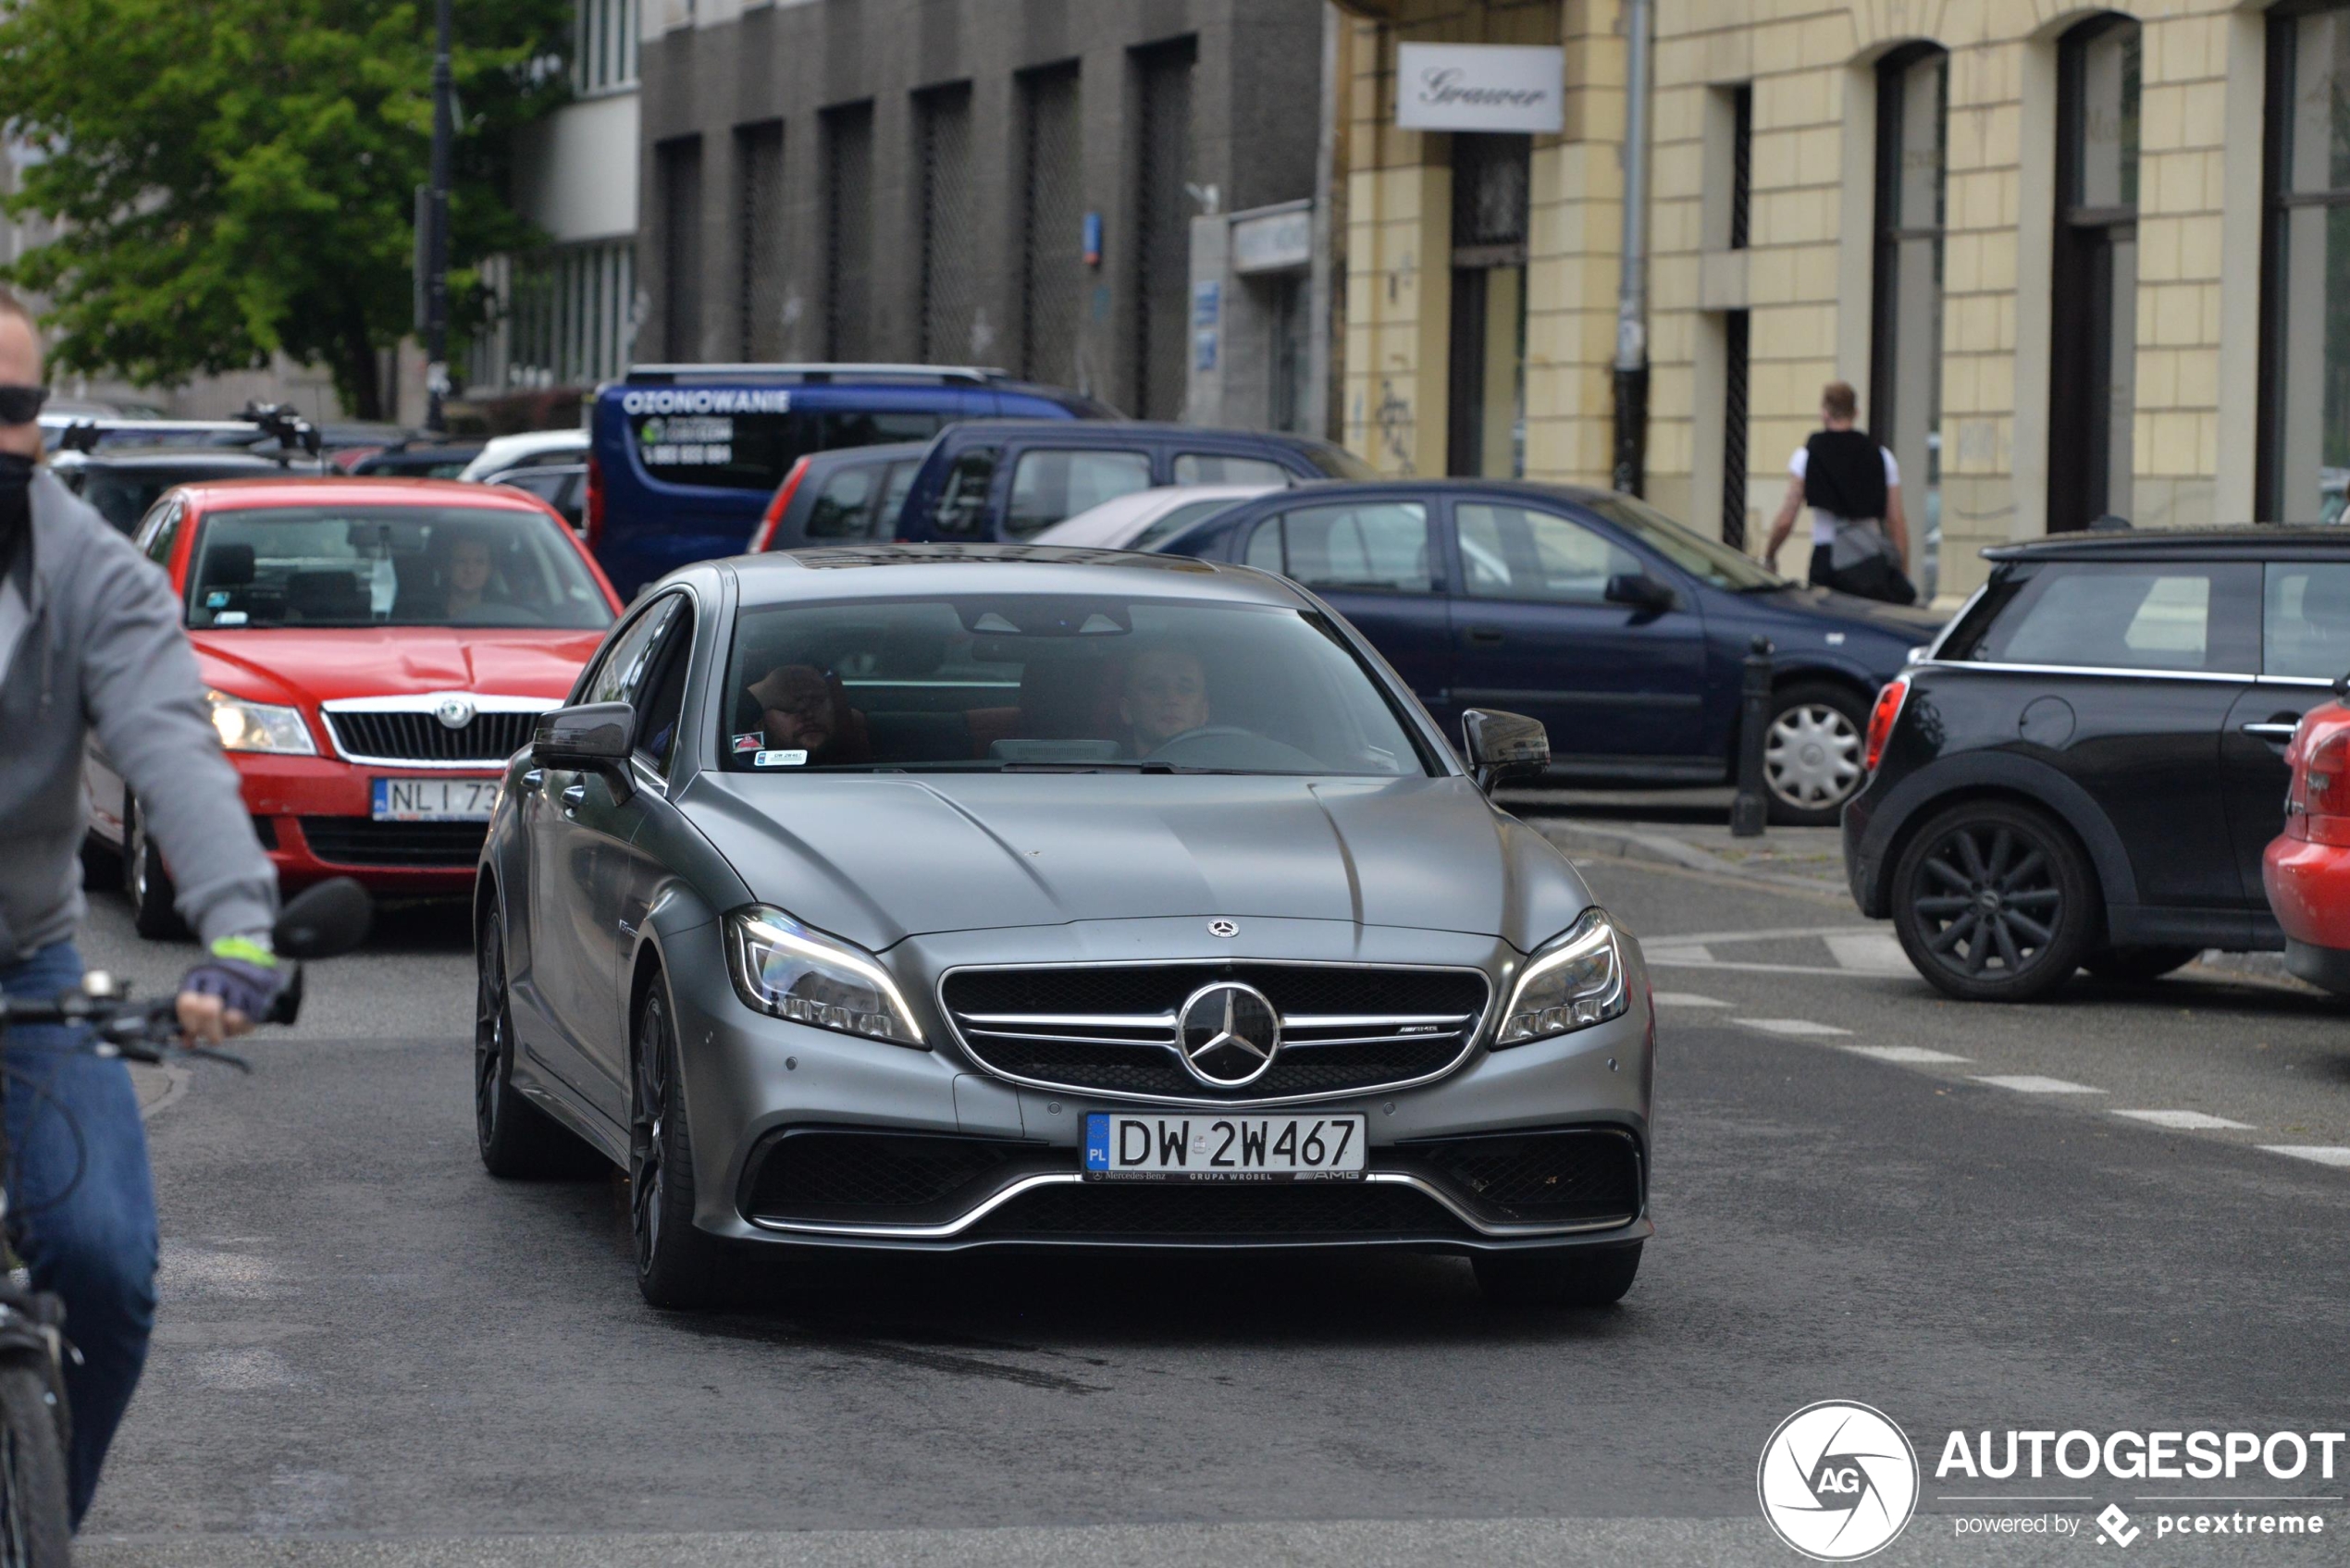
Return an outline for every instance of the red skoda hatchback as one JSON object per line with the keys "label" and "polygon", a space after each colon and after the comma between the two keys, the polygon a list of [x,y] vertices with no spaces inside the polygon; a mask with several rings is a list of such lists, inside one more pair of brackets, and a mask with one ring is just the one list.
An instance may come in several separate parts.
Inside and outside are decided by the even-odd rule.
{"label": "red skoda hatchback", "polygon": [[[256,830],[288,889],[332,875],[353,875],[380,895],[460,895],[470,887],[505,759],[527,742],[536,714],[561,704],[620,607],[594,560],[550,509],[519,491],[451,481],[335,478],[191,484],[167,493],[142,520],[135,539],[179,592],[221,742],[240,773]],[[93,750],[87,772],[95,857],[118,853],[142,934],[174,931],[169,874],[142,830],[136,803],[103,755]]]}

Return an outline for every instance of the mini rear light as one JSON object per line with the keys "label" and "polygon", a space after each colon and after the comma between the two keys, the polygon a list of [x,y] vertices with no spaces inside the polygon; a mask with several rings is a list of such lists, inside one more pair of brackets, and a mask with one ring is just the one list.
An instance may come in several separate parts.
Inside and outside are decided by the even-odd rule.
{"label": "mini rear light", "polygon": [[1864,750],[1864,768],[1872,773],[1878,768],[1891,734],[1905,702],[1910,681],[1906,676],[1890,681],[1878,694],[1867,728]]}
{"label": "mini rear light", "polygon": [[776,530],[810,465],[810,458],[804,456],[798,460],[773,498],[748,546],[748,553],[762,553],[770,549]]}
{"label": "mini rear light", "polygon": [[591,551],[599,548],[605,522],[605,495],[602,470],[598,457],[591,451],[588,458],[586,468],[584,519],[584,538]]}

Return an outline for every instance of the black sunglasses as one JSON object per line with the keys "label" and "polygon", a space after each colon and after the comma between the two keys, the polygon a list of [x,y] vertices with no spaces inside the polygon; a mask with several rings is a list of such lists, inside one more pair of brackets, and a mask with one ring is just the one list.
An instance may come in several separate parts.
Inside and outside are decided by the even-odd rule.
{"label": "black sunglasses", "polygon": [[0,426],[15,426],[31,424],[36,419],[49,394],[49,389],[43,386],[0,385]]}

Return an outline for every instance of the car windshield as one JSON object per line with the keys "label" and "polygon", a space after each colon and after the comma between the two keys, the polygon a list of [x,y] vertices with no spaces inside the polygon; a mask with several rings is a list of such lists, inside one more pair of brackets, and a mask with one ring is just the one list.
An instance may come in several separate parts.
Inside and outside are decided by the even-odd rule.
{"label": "car windshield", "polygon": [[1622,527],[1678,567],[1714,586],[1735,591],[1759,591],[1790,586],[1788,581],[1735,549],[1696,533],[1640,501],[1620,495],[1578,498],[1579,506]]}
{"label": "car windshield", "polygon": [[1421,776],[1431,770],[1388,694],[1327,620],[1294,609],[1156,599],[1000,595],[807,604],[748,610],[738,618],[726,679],[722,754],[731,771],[996,772],[1107,772]]}
{"label": "car windshield", "polygon": [[219,511],[205,518],[188,580],[187,623],[192,627],[427,625],[602,629],[613,619],[607,599],[556,521],[539,512],[467,506],[276,506]]}

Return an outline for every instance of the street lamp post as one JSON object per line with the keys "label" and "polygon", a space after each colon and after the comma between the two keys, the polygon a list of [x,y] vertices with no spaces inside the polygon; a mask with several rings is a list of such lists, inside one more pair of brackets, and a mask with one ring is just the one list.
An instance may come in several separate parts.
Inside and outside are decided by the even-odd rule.
{"label": "street lamp post", "polygon": [[425,333],[427,354],[426,426],[437,433],[446,430],[444,401],[450,387],[448,365],[448,322],[449,205],[453,155],[454,111],[451,61],[451,0],[436,0],[436,47],[432,75],[433,125],[428,192],[421,216],[423,224]]}

